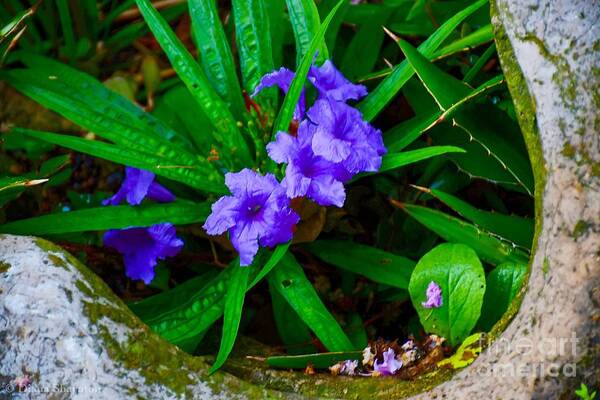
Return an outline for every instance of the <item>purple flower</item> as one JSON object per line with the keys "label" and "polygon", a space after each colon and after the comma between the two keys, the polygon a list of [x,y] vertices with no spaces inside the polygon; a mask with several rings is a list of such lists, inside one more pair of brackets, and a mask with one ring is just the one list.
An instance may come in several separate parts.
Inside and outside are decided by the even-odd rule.
{"label": "purple flower", "polygon": [[339,373],[342,375],[347,375],[352,376],[356,374],[356,370],[358,366],[358,361],[356,360],[344,360],[346,361],[342,362],[341,367]]}
{"label": "purple flower", "polygon": [[120,188],[115,195],[103,201],[103,205],[118,205],[124,200],[133,205],[138,205],[147,197],[158,202],[165,203],[170,202],[175,200],[175,196],[167,189],[155,181],[155,174],[151,172],[131,167],[126,167],[125,178]]}
{"label": "purple flower", "polygon": [[308,79],[315,87],[319,93],[319,98],[327,98],[335,101],[344,102],[348,100],[358,100],[367,95],[367,88],[363,85],[357,85],[350,82],[344,76],[334,65],[330,60],[326,60],[322,66],[318,67],[313,65],[310,70],[308,75]]}
{"label": "purple flower", "polygon": [[306,196],[312,199],[321,206],[335,205],[342,208],[345,200],[345,190],[342,182],[350,178],[346,170],[338,164],[328,161],[322,157],[315,155],[312,149],[312,140],[316,126],[305,120],[299,126],[296,138],[284,132],[278,132],[275,141],[268,144],[267,149],[269,156],[278,163],[287,163],[285,177],[282,182],[289,198],[293,198]]}
{"label": "purple flower", "polygon": [[154,277],[154,268],[159,260],[177,255],[183,246],[183,241],[176,237],[176,231],[174,226],[169,223],[160,223],[147,228],[132,228],[116,230],[109,230],[104,235],[104,244],[115,249],[123,255],[126,271],[126,275],[130,278],[136,280],[142,280],[148,285]]}
{"label": "purple flower", "polygon": [[426,290],[426,294],[427,298],[426,302],[422,302],[422,306],[425,308],[438,308],[442,305],[443,301],[442,296],[442,291],[439,285],[435,281],[431,281],[428,286]]}
{"label": "purple flower", "polygon": [[224,196],[212,205],[212,212],[204,224],[204,228],[209,235],[219,235],[229,230],[231,242],[240,255],[240,265],[245,266],[250,265],[258,250],[259,245],[271,247],[292,240],[294,226],[300,219],[297,213],[290,208],[290,201],[286,195],[284,187],[280,185],[274,175],[270,174],[263,176],[249,169],[244,169],[237,173],[226,173],[225,182],[233,196]]}
{"label": "purple flower", "polygon": [[362,119],[361,112],[343,103],[324,100],[318,100],[308,112],[308,118],[317,125],[312,141],[312,148],[315,154],[333,162],[340,163],[349,173],[354,174],[361,172],[375,172],[381,167],[382,156],[386,151],[380,131],[376,129]]}
{"label": "purple flower", "polygon": [[[256,96],[262,90],[269,87],[276,86],[280,88],[283,92],[287,94],[295,74],[296,73],[284,67],[281,67],[280,69],[264,75],[252,94],[252,97]],[[303,118],[306,109],[305,90],[302,90],[298,104],[295,109],[294,114],[294,119],[299,120]]]}
{"label": "purple flower", "polygon": [[402,361],[397,360],[393,349],[389,348],[388,350],[383,353],[383,361],[384,362],[380,363],[376,360],[374,364],[374,370],[385,376],[392,375],[402,367]]}

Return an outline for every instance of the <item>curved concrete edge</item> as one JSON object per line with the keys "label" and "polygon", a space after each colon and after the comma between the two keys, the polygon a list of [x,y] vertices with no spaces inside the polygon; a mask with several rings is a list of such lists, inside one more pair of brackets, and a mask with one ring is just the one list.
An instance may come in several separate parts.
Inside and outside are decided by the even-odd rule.
{"label": "curved concrete edge", "polygon": [[529,149],[536,174],[536,205],[539,223],[527,289],[518,312],[507,328],[479,357],[471,366],[443,384],[414,398],[467,398],[484,396],[496,399],[573,398],[572,390],[582,382],[597,388],[600,383],[600,181],[599,173],[600,91],[600,3],[587,0],[554,1],[548,0],[498,0],[491,6],[496,40],[502,64]]}
{"label": "curved concrete edge", "polygon": [[258,388],[225,373],[208,376],[208,365],[200,357],[191,357],[160,339],[138,320],[101,280],[65,251],[42,239],[0,234],[0,398],[15,390],[19,379],[27,378],[32,384],[23,396],[45,399],[54,395],[72,399],[105,399],[109,400],[133,398],[160,399],[255,399],[293,397]]}

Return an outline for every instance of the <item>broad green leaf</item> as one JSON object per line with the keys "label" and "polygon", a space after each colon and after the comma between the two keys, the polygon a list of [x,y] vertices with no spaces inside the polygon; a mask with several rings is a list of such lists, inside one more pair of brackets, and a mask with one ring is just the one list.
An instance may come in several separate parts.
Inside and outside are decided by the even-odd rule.
{"label": "broad green leaf", "polygon": [[467,35],[449,44],[436,52],[433,56],[434,59],[443,57],[463,51],[467,51],[473,48],[492,41],[494,37],[491,24],[483,26]]}
{"label": "broad green leaf", "polygon": [[469,246],[475,250],[481,259],[493,265],[498,265],[507,262],[511,262],[523,264],[527,264],[529,258],[527,254],[514,246],[514,245],[457,218],[452,217],[442,212],[425,207],[407,204],[396,204],[419,222],[449,242],[462,243]]}
{"label": "broad green leaf", "polygon": [[63,36],[65,40],[66,51],[72,63],[76,55],[76,50],[75,33],[73,29],[73,22],[70,13],[69,6],[69,2],[66,0],[56,0],[57,7],[61,25]]}
{"label": "broad green leaf", "polygon": [[165,222],[169,222],[178,225],[200,223],[204,222],[210,212],[210,205],[206,203],[195,203],[188,201],[179,200],[166,204],[152,204],[133,207],[126,205],[83,209],[74,211],[54,213],[7,223],[0,226],[0,232],[21,235],[44,235],[91,231],[99,231],[111,229],[120,229],[130,227],[143,227]]}
{"label": "broad green leaf", "polygon": [[245,108],[239,82],[237,77],[234,60],[216,6],[215,0],[188,0],[190,16],[192,23],[192,34],[199,52],[201,64],[209,81],[215,90],[228,105],[237,118],[241,119],[245,114]]}
{"label": "broad green leaf", "polygon": [[379,172],[387,171],[440,155],[448,153],[464,153],[465,151],[461,148],[454,146],[430,146],[420,149],[388,154],[384,155]]}
{"label": "broad green leaf", "polygon": [[[309,52],[311,41],[318,32],[320,25],[320,19],[317,7],[313,0],[286,0],[287,7],[296,43],[296,66],[300,65],[305,55]],[[319,47],[317,58],[321,62],[329,58],[327,48],[324,42]]]}
{"label": "broad green leaf", "polygon": [[312,284],[307,278],[302,269],[291,253],[287,253],[282,259],[277,267],[270,273],[269,278],[273,286],[285,299],[288,303],[315,334],[327,349],[331,351],[349,351],[354,350],[352,344],[335,319],[329,312],[319,297]]}
{"label": "broad green leaf", "polygon": [[438,121],[442,114],[442,111],[436,111],[428,115],[418,115],[408,120],[402,122],[383,134],[383,138],[388,152],[393,153],[399,152],[415,141],[419,136]]}
{"label": "broad green leaf", "polygon": [[279,292],[273,287],[273,283],[269,280],[270,293],[272,301],[273,313],[278,333],[285,347],[288,354],[293,355],[312,353],[316,351],[315,347],[312,344],[312,337],[308,328],[298,315],[285,300]]}
{"label": "broad green leaf", "polygon": [[478,325],[482,330],[487,331],[491,330],[495,324],[500,320],[521,288],[524,280],[527,274],[527,264],[505,263],[498,266],[489,273],[487,277],[487,284],[481,316]]}
{"label": "broad green leaf", "polygon": [[80,152],[128,166],[151,171],[157,174],[182,183],[200,190],[220,194],[228,193],[222,181],[222,177],[218,175],[208,176],[199,168],[182,165],[174,165],[169,162],[156,156],[127,149],[103,142],[84,139],[72,136],[63,135],[20,128],[12,128],[12,134],[23,134]]}
{"label": "broad green leaf", "polygon": [[209,372],[213,373],[223,365],[233,348],[239,327],[243,308],[244,300],[247,289],[250,268],[244,267],[234,264],[231,268],[235,268],[227,285],[227,290],[224,303],[224,315],[221,344],[216,359]]}
{"label": "broad green leaf", "polygon": [[269,367],[285,369],[305,369],[310,363],[314,368],[325,369],[341,361],[350,360],[363,360],[362,351],[349,351],[347,352],[336,352],[312,354],[285,356],[272,356],[267,358],[266,361]]}
{"label": "broad green leaf", "polygon": [[[503,120],[499,117],[497,112],[492,112],[493,108],[487,107],[487,113],[496,119],[495,120],[483,119],[479,109],[469,110],[462,109],[456,112],[453,118],[453,124],[461,128],[469,134],[469,138],[480,144],[497,160],[501,167],[506,170],[531,194],[533,193],[533,177],[527,156],[520,151],[520,145],[515,152],[513,140],[504,134],[505,126],[511,124],[511,120],[507,117]],[[427,89],[433,97],[441,110],[446,111],[455,104],[472,93],[472,89],[464,83],[441,70],[422,55],[406,41],[400,40],[399,45],[408,60]]]}
{"label": "broad green leaf", "polygon": [[[369,121],[373,120],[385,107],[400,90],[405,83],[411,78],[415,71],[406,59],[396,66],[390,74],[359,104],[359,108],[362,112],[365,119]],[[450,18],[431,35],[428,39],[419,46],[419,52],[428,58],[432,58],[436,50],[442,43],[462,21],[485,4],[487,4],[487,0],[479,0]]]}
{"label": "broad green leaf", "polygon": [[283,64],[283,53],[284,37],[288,28],[285,24],[281,23],[285,16],[285,0],[270,0],[265,3],[265,7],[269,18],[269,23],[271,38],[271,43],[273,62],[274,66],[279,66]]}
{"label": "broad green leaf", "polygon": [[463,217],[480,227],[490,232],[494,233],[519,245],[525,248],[530,248],[532,243],[534,230],[534,223],[533,219],[507,215],[499,213],[480,210],[474,207],[468,203],[452,195],[439,190],[433,189],[419,188],[439,199]]}
{"label": "broad green leaf", "polygon": [[[426,332],[436,334],[446,338],[452,346],[459,345],[470,333],[480,316],[486,284],[484,269],[474,250],[463,244],[446,243],[437,246],[422,257],[417,264],[412,274],[409,286],[409,291],[413,305]],[[431,282],[435,282],[442,290],[442,305],[437,308],[426,308],[421,304],[427,301],[426,291]]]}
{"label": "broad green leaf", "polygon": [[172,30],[168,24],[152,5],[149,0],[135,0],[142,15],[148,24],[156,39],[160,44],[178,75],[188,88],[206,115],[212,122],[215,129],[213,133],[215,140],[224,147],[220,149],[219,157],[232,165],[245,166],[252,164],[252,159],[247,145],[243,138],[235,120],[224,101],[214,92],[205,74],[179,39]]}
{"label": "broad green leaf", "polygon": [[268,261],[264,265],[262,269],[255,275],[249,287],[250,288],[254,287],[257,284],[265,277],[269,274],[274,267],[278,264],[288,251],[291,242],[286,243],[278,245],[271,255]]}
{"label": "broad green leaf", "polygon": [[399,256],[374,247],[359,244],[345,241],[331,240],[318,240],[308,245],[309,251],[325,261],[337,267],[366,277],[374,281],[403,289],[407,289],[410,276],[415,264],[415,262],[405,257]]}
{"label": "broad green leaf", "polygon": [[318,29],[311,41],[308,49],[297,69],[295,76],[285,97],[281,108],[274,124],[273,136],[280,131],[287,131],[290,123],[292,121],[293,113],[301,94],[311,65],[318,48],[323,42],[325,33],[334,16],[343,4],[345,0],[340,0],[328,15]]}
{"label": "broad green leaf", "polygon": [[265,4],[268,0],[232,0],[232,7],[235,21],[236,35],[236,41],[239,52],[240,64],[244,86],[248,94],[252,94],[264,74],[274,71],[273,56],[271,45],[271,35],[268,15]]}

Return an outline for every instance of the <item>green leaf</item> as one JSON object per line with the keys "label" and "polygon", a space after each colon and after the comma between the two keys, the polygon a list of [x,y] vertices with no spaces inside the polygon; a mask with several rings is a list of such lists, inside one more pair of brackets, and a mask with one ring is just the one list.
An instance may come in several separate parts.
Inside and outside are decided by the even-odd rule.
{"label": "green leaf", "polygon": [[[446,338],[452,346],[462,342],[470,333],[480,316],[486,284],[484,271],[481,263],[474,250],[465,245],[446,243],[437,246],[422,257],[416,265],[410,280],[409,291],[413,305],[417,311],[422,325],[428,333],[434,333]],[[430,282],[435,282],[442,289],[442,305],[438,308],[426,308],[421,304],[427,301],[426,292]]]}
{"label": "green leaf", "polygon": [[341,69],[351,81],[370,72],[377,63],[379,54],[385,37],[385,34],[380,24],[376,23],[377,17],[372,17],[363,24],[358,30],[346,48],[341,64]]}
{"label": "green leaf", "polygon": [[465,151],[461,148],[454,146],[429,146],[424,148],[415,150],[406,151],[398,153],[387,154],[383,156],[382,164],[378,172],[383,172],[404,166],[433,157],[449,153],[464,153]]}
{"label": "green leaf", "polygon": [[[176,134],[151,115],[146,113],[130,101],[107,88],[92,77],[60,63],[38,56],[26,53],[19,53],[19,59],[31,67],[29,69],[5,71],[7,81],[18,90],[38,102],[97,135],[121,145],[137,150],[147,152],[167,159],[178,165],[201,165],[205,168],[214,170],[214,167],[191,152],[169,142]],[[86,97],[80,94],[86,92]]]}
{"label": "green leaf", "polygon": [[511,216],[498,213],[480,210],[472,206],[468,203],[454,196],[435,189],[418,188],[437,198],[465,218],[469,220],[478,226],[490,232],[494,233],[523,247],[529,249],[532,243],[534,230],[534,222],[532,219],[515,216]]}
{"label": "green leaf", "polygon": [[236,41],[240,55],[240,63],[244,85],[247,92],[251,95],[264,74],[274,71],[273,56],[271,45],[271,35],[268,14],[266,10],[265,2],[270,0],[232,0],[232,7],[235,20],[236,36]]}
{"label": "green leaf", "polygon": [[467,72],[463,80],[465,83],[470,84],[477,75],[481,70],[490,58],[496,51],[496,46],[493,42],[477,60],[473,65]]}
{"label": "green leaf", "polygon": [[45,183],[49,179],[32,179],[28,177],[20,176],[15,177],[0,177],[0,207],[4,206],[7,202],[12,200],[22,193],[23,190],[27,187],[33,186]]}
{"label": "green leaf", "polygon": [[494,37],[491,23],[487,24],[465,36],[449,44],[436,52],[433,56],[434,59],[445,57],[460,52],[469,50],[473,48],[492,41]]}
{"label": "green leaf", "polygon": [[305,275],[301,267],[291,253],[287,253],[282,259],[277,268],[272,271],[268,277],[274,288],[285,298],[288,303],[315,334],[327,349],[331,351],[349,351],[354,350],[352,344],[335,319],[329,312],[319,297],[312,284]]}
{"label": "green leaf", "polygon": [[305,369],[309,364],[318,369],[325,369],[341,361],[350,360],[363,360],[362,351],[350,351],[346,352],[336,352],[286,356],[272,356],[267,358],[266,361],[269,367],[283,369]]}
{"label": "green leaf", "polygon": [[290,242],[283,244],[278,245],[271,255],[269,259],[258,273],[253,279],[251,284],[248,286],[251,288],[257,284],[265,277],[269,274],[274,267],[278,264],[288,251],[291,241]]}
{"label": "green leaf", "polygon": [[177,307],[209,283],[217,274],[216,270],[211,270],[177,285],[169,290],[143,299],[138,301],[126,304],[141,320],[146,321],[158,313],[162,313]]}
{"label": "green leaf", "polygon": [[330,264],[334,265],[339,268],[364,276],[374,281],[407,290],[412,270],[415,266],[415,262],[405,257],[399,256],[374,247],[359,244],[345,241],[329,240],[318,240],[308,245],[309,251]]}
{"label": "green leaf", "polygon": [[98,231],[112,229],[120,229],[130,227],[143,227],[165,222],[169,222],[178,225],[198,223],[204,222],[210,212],[210,205],[206,203],[195,203],[183,200],[179,200],[166,204],[152,204],[133,207],[128,205],[93,208],[67,212],[61,212],[15,221],[0,225],[0,232],[21,235],[43,235],[91,231]]}
{"label": "green leaf", "polygon": [[[509,118],[501,118],[498,112],[493,112],[494,108],[486,107],[487,112],[494,121],[482,118],[480,109],[472,110],[463,109],[455,113],[453,120],[453,124],[461,128],[468,133],[470,139],[482,145],[499,163],[501,167],[506,170],[531,194],[533,193],[533,177],[527,156],[520,151],[515,151],[513,142],[510,137],[504,136],[505,125],[510,124]],[[441,110],[446,111],[462,99],[472,94],[472,89],[464,83],[443,71],[429,61],[407,42],[400,39],[399,45],[422,82],[433,97]]]}
{"label": "green leaf", "polygon": [[487,284],[481,316],[478,325],[482,330],[487,331],[491,330],[496,322],[500,320],[521,288],[527,273],[527,264],[509,263],[500,264],[487,275]]}
{"label": "green leaf", "polygon": [[312,344],[312,337],[308,328],[298,315],[285,300],[282,296],[273,286],[271,280],[269,280],[269,291],[272,301],[273,313],[278,333],[285,347],[288,354],[295,355],[310,353],[317,351]]}
{"label": "green leaf", "polygon": [[521,250],[515,247],[512,243],[504,241],[493,235],[461,220],[450,216],[442,212],[424,207],[407,204],[396,204],[423,225],[437,234],[448,242],[463,243],[473,248],[482,259],[490,264],[497,265],[507,262],[511,262],[523,264],[527,264],[529,258],[527,254]]}
{"label": "green leaf", "polygon": [[237,118],[241,119],[245,114],[245,107],[235,67],[235,63],[216,6],[215,0],[189,0],[188,4],[192,25],[192,34],[200,55],[200,61],[208,80],[216,91],[232,110]]}
{"label": "green leaf", "polygon": [[72,62],[75,58],[76,52],[75,33],[73,29],[73,24],[69,8],[69,4],[67,0],[56,0],[61,25],[63,36],[65,40],[66,51],[69,58]]}
{"label": "green leaf", "polygon": [[274,124],[273,135],[280,131],[287,131],[290,123],[292,120],[294,110],[298,102],[311,65],[313,61],[316,51],[323,42],[325,33],[328,27],[336,13],[344,3],[345,0],[340,0],[328,15],[321,25],[311,41],[308,49],[297,69],[295,76],[285,97],[280,111]]}
{"label": "green leaf", "polygon": [[[320,19],[317,7],[313,0],[286,0],[289,15],[296,43],[296,65],[299,66],[305,56],[310,50],[311,42],[318,32],[320,25]],[[327,48],[324,42],[320,45],[316,62],[320,63],[329,58]]]}
{"label": "green leaf", "polygon": [[211,367],[209,373],[213,373],[223,365],[233,348],[239,327],[244,303],[244,299],[247,289],[250,268],[244,267],[234,264],[231,268],[235,268],[228,282],[224,305],[224,317],[221,344],[215,362]]}
{"label": "green leaf", "polygon": [[35,12],[37,5],[30,8],[19,12],[13,17],[13,18],[0,28],[0,65],[1,67],[9,51],[22,36],[26,32],[27,28],[31,28],[35,26],[31,24],[24,26],[27,21]]}
{"label": "green leaf", "polygon": [[214,92],[205,74],[166,22],[148,0],[135,0],[142,15],[148,24],[156,39],[162,47],[179,77],[183,81],[207,116],[211,120],[216,131],[213,133],[215,140],[223,146],[220,152],[220,157],[225,160],[230,160],[234,165],[243,166],[252,165],[252,160],[248,147],[237,127],[236,122],[224,101]]}
{"label": "green leaf", "polygon": [[456,102],[470,94],[472,90],[472,88],[443,71],[433,64],[416,49],[407,42],[403,40],[399,40],[398,44],[408,61],[416,72],[419,77],[442,111],[446,110]]}
{"label": "green leaf", "polygon": [[220,175],[206,176],[200,168],[190,167],[179,165],[173,165],[166,160],[157,157],[153,155],[126,149],[104,142],[83,139],[76,137],[13,127],[12,134],[23,134],[80,152],[129,166],[151,171],[157,174],[173,180],[181,182],[189,186],[212,193],[223,194],[227,192]]}
{"label": "green leaf", "polygon": [[[359,108],[367,121],[373,120],[385,107],[400,90],[405,83],[411,78],[415,71],[406,59],[395,67],[389,76],[388,76],[359,104]],[[487,0],[479,0],[450,18],[439,28],[424,42],[419,47],[419,52],[428,58],[432,58],[436,50],[441,44],[463,20],[476,11],[482,6],[488,2]]]}
{"label": "green leaf", "polygon": [[[239,265],[239,260],[234,260],[227,269],[223,271],[199,291],[183,301],[175,308],[156,313],[144,322],[165,339],[177,345],[189,342],[191,338],[196,338],[223,315],[225,291],[233,270],[232,265]],[[262,272],[271,270],[273,266],[277,264],[287,249],[286,245],[280,245],[274,252],[270,254],[262,269]],[[254,276],[252,283],[248,286],[248,290],[258,284],[260,273],[257,268],[264,258],[260,252],[253,265],[245,268],[251,269],[250,276]],[[269,254],[264,251],[263,255]]]}

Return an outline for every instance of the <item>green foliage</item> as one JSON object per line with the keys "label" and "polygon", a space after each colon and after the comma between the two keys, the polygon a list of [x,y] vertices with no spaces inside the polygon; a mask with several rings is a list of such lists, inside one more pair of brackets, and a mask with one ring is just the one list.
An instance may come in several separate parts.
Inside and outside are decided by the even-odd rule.
{"label": "green foliage", "polygon": [[329,351],[348,351],[355,350],[353,345],[334,318],[323,304],[310,281],[306,277],[301,267],[289,252],[282,259],[278,267],[272,271],[268,278],[271,285],[287,302],[296,312],[299,316],[315,334]]}
{"label": "green foliage", "polygon": [[482,330],[487,331],[491,330],[493,326],[502,316],[506,311],[514,298],[521,288],[527,272],[527,266],[522,264],[505,263],[498,266],[488,274],[486,279],[487,285],[481,316],[478,324]]}
{"label": "green foliage", "polygon": [[[409,286],[409,291],[413,305],[418,313],[421,323],[427,332],[434,333],[446,338],[452,346],[462,342],[470,333],[480,316],[486,284],[484,271],[481,263],[475,252],[466,245],[446,243],[438,246],[422,257],[417,264],[412,274]],[[427,300],[426,291],[430,282],[434,282],[442,288],[442,301],[440,308],[426,308],[421,304]]]}
{"label": "green foliage", "polygon": [[313,354],[286,356],[271,356],[266,359],[267,364],[271,367],[276,368],[288,369],[292,368],[299,369],[305,369],[309,364],[316,368],[327,368],[338,362],[348,360],[362,360],[362,351],[352,351],[348,352],[336,352]]}
{"label": "green foliage", "polygon": [[401,289],[407,289],[411,274],[415,264],[413,260],[372,247],[344,241],[326,240],[319,240],[309,244],[308,249],[314,254],[321,258],[325,261],[339,268],[358,274],[365,276],[373,281],[400,288]]}
{"label": "green foliage", "polygon": [[575,393],[580,399],[587,400],[594,400],[596,397],[596,391],[594,391],[590,393],[588,387],[583,383],[582,383],[579,388],[579,389],[575,391]]}
{"label": "green foliage", "polygon": [[518,249],[511,243],[503,240],[491,234],[461,220],[450,216],[439,211],[415,205],[403,204],[402,209],[422,224],[449,242],[463,243],[473,248],[481,258],[485,261],[495,265],[501,264],[505,262],[514,262],[520,264],[527,264],[528,260],[528,256],[522,250]]}

